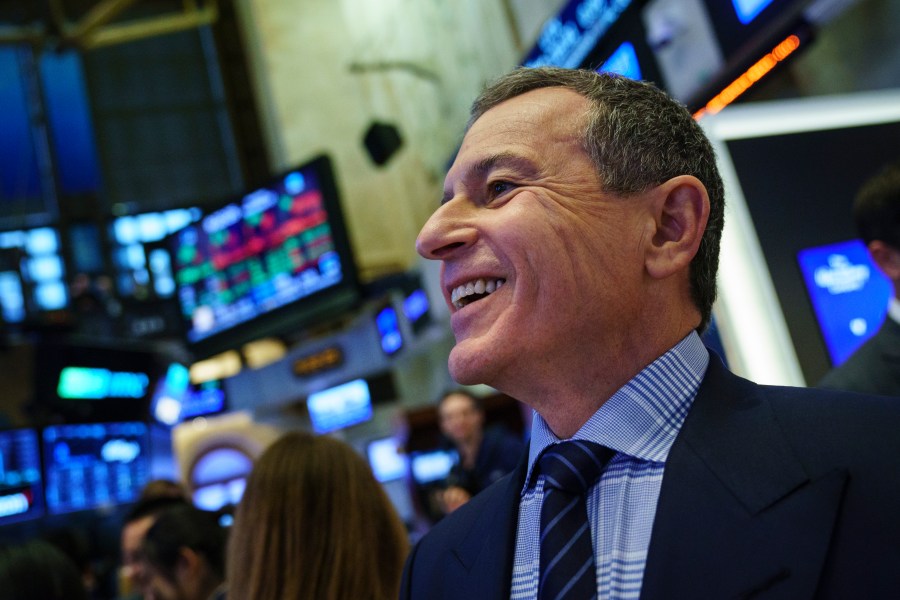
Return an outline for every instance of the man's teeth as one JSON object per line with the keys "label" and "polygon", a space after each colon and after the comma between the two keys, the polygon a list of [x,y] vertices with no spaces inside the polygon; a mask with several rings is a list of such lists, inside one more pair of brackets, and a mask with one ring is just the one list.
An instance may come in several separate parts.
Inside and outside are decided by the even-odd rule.
{"label": "man's teeth", "polygon": [[459,309],[478,298],[474,298],[471,296],[490,294],[497,290],[505,283],[505,279],[487,280],[481,278],[454,288],[451,293],[451,301],[455,308]]}

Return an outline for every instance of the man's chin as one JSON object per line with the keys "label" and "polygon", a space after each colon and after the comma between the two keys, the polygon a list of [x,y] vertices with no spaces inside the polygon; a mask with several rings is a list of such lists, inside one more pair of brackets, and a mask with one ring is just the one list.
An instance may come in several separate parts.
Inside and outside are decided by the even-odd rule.
{"label": "man's chin", "polygon": [[483,357],[475,353],[465,351],[457,344],[451,351],[449,356],[448,363],[449,371],[454,381],[461,385],[471,385],[486,384],[490,385],[489,376],[490,366],[487,360]]}

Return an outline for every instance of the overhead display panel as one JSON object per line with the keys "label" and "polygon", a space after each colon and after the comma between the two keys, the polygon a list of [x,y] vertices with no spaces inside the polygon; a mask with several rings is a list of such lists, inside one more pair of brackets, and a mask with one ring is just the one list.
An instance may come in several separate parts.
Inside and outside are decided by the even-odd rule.
{"label": "overhead display panel", "polygon": [[702,107],[732,81],[768,53],[789,35],[796,35],[804,43],[809,37],[811,27],[804,15],[808,0],[611,0],[570,0],[557,15],[546,22],[536,44],[521,61],[524,66],[535,67],[549,65],[570,68],[590,68],[654,82],[695,111]]}

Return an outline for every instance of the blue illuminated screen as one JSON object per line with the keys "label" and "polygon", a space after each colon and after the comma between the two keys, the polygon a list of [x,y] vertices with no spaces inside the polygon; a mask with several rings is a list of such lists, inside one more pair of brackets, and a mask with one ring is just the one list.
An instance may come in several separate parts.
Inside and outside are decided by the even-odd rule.
{"label": "blue illuminated screen", "polygon": [[403,299],[403,313],[407,320],[414,324],[418,322],[422,317],[426,316],[429,310],[429,303],[426,292],[420,288],[414,290]]}
{"label": "blue illuminated screen", "polygon": [[110,231],[113,247],[112,259],[116,272],[116,284],[121,295],[132,296],[140,290],[152,286],[155,295],[162,298],[172,297],[175,291],[175,282],[171,259],[167,251],[162,248],[148,250],[147,245],[156,242],[198,220],[203,215],[198,207],[185,208],[117,217],[111,224]]}
{"label": "blue illuminated screen", "polygon": [[528,67],[555,66],[576,68],[590,51],[631,4],[633,0],[618,0],[614,2],[606,2],[594,0],[569,0],[560,10],[556,16],[550,19],[544,24],[536,44],[523,60],[523,64]]}
{"label": "blue illuminated screen", "polygon": [[165,425],[172,426],[186,419],[221,412],[225,407],[225,393],[222,381],[215,379],[196,384],[191,384],[189,369],[180,363],[171,363],[156,386],[151,403],[151,413],[156,420]]}
{"label": "blue illuminated screen", "polygon": [[372,408],[370,391],[367,382],[363,379],[357,379],[331,388],[310,394],[307,399],[307,406],[313,429],[317,433],[325,433],[369,420],[372,416]]}
{"label": "blue illuminated screen", "polygon": [[135,501],[149,478],[149,436],[147,426],[139,422],[119,422],[70,425],[57,425],[45,427],[43,431],[44,473],[47,506],[50,513],[57,514],[112,506]]}
{"label": "blue illuminated screen", "polygon": [[642,73],[635,49],[631,42],[623,42],[601,66],[597,71],[615,73],[631,79],[638,80],[642,79]]}
{"label": "blue illuminated screen", "polygon": [[735,11],[741,23],[745,25],[754,20],[773,0],[732,0]]}
{"label": "blue illuminated screen", "polygon": [[381,349],[389,356],[394,354],[402,348],[403,340],[399,324],[398,316],[396,310],[391,306],[386,306],[379,311],[376,316],[376,324],[379,334]]}
{"label": "blue illuminated screen", "polygon": [[44,512],[44,502],[41,473],[40,452],[37,432],[32,428],[0,431],[0,525],[22,521],[42,516]]}
{"label": "blue illuminated screen", "polygon": [[25,297],[20,274],[17,267],[4,260],[6,256],[0,248],[0,284],[0,316],[3,322],[10,323],[21,323],[26,319]]}
{"label": "blue illuminated screen", "polygon": [[456,451],[439,449],[430,451],[413,453],[411,457],[411,470],[413,478],[418,484],[423,484],[446,479],[451,469],[458,462],[458,455]]}
{"label": "blue illuminated screen", "polygon": [[366,448],[369,463],[377,480],[381,482],[393,481],[405,477],[409,468],[409,460],[407,456],[399,452],[399,442],[393,437],[388,437],[371,441]]}
{"label": "blue illuminated screen", "polygon": [[66,271],[61,255],[60,235],[56,229],[48,227],[42,227],[29,230],[0,231],[0,250],[11,256],[17,253],[21,258],[16,265],[7,265],[8,260],[3,260],[4,281],[1,285],[0,293],[4,306],[4,320],[11,322],[21,322],[31,313],[60,310],[68,307],[69,297],[65,281]]}
{"label": "blue illuminated screen", "polygon": [[891,283],[873,262],[863,242],[858,239],[844,242],[805,249],[798,253],[798,260],[809,296],[832,363],[835,367],[844,362],[855,350],[878,330],[884,320],[892,290]]}
{"label": "blue illuminated screen", "polygon": [[138,399],[142,398],[147,394],[150,378],[147,373],[139,372],[114,371],[106,368],[74,366],[65,366],[60,372],[57,388],[57,395],[63,399],[76,399],[97,400],[113,398],[127,398]]}

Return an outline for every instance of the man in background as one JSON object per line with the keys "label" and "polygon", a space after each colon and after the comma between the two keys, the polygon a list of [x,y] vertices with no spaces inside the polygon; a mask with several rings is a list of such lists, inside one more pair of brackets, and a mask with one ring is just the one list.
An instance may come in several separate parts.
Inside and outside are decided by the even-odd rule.
{"label": "man in background", "polygon": [[160,513],[152,526],[147,532],[141,545],[143,566],[142,591],[146,600],[217,600],[224,597],[225,567],[225,558],[227,531],[219,525],[217,514],[185,504],[168,508]]}
{"label": "man in background", "polygon": [[862,186],[854,201],[853,214],[858,233],[865,243],[874,262],[893,284],[893,295],[890,299],[885,320],[880,329],[851,355],[845,362],[830,371],[819,383],[820,387],[848,390],[900,397],[900,160],[885,167]]}
{"label": "man in background", "polygon": [[459,461],[451,470],[447,479],[447,487],[441,491],[441,505],[445,513],[450,513],[467,502],[475,495],[514,469],[524,450],[524,443],[511,433],[500,427],[485,428],[485,414],[480,400],[468,392],[457,390],[443,395],[438,404],[439,423],[441,431],[453,444],[459,456]]}
{"label": "man in background", "polygon": [[119,580],[119,598],[133,600],[141,598],[140,591],[145,579],[142,545],[147,532],[153,525],[161,513],[170,508],[189,504],[183,497],[175,495],[150,495],[140,499],[126,515],[121,532],[121,566]]}

